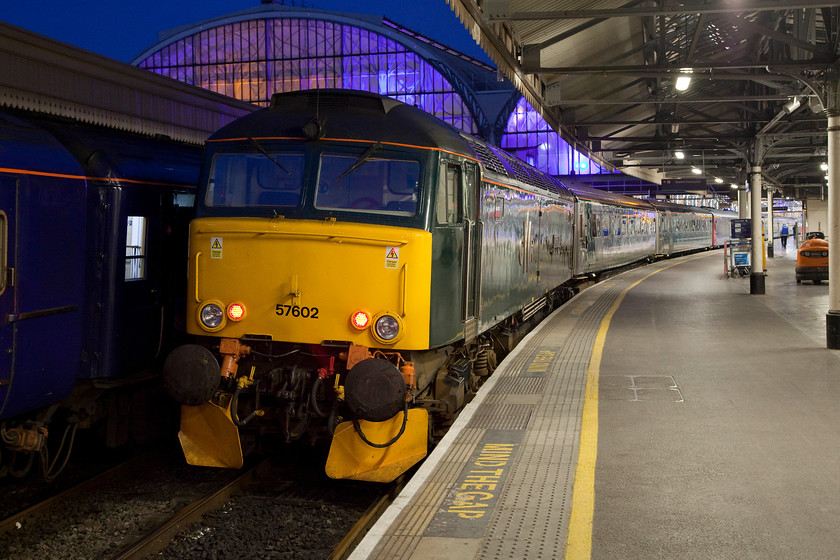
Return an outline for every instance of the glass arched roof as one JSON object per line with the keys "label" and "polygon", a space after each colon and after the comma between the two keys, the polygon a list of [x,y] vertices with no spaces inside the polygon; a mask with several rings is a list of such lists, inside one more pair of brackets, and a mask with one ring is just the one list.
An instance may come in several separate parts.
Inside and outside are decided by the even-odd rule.
{"label": "glass arched roof", "polygon": [[610,173],[608,169],[603,168],[563,140],[523,96],[509,116],[502,138],[501,147],[523,160],[552,175],[578,175]]}
{"label": "glass arched roof", "polygon": [[476,134],[477,130],[474,118],[459,92],[434,66],[405,44],[381,33],[346,22],[306,17],[277,16],[258,13],[244,19],[219,22],[215,27],[199,24],[150,49],[133,63],[140,67],[197,86],[266,107],[273,93],[322,88],[348,88],[383,94],[418,107],[468,133]]}

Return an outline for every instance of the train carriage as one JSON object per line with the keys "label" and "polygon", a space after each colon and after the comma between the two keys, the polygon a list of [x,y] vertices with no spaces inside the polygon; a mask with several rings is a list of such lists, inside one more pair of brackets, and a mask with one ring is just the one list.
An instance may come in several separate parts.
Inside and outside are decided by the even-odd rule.
{"label": "train carriage", "polygon": [[[0,430],[5,448],[13,452],[1,454],[0,476],[13,472],[17,475],[40,454],[46,479],[58,474],[46,470],[49,428],[59,410],[68,431],[108,418],[108,445],[123,444],[130,436],[127,427],[138,383],[152,376],[176,335],[175,317],[183,308],[184,254],[202,148],[180,144],[167,139],[130,134],[25,112],[0,111],[0,309],[5,320],[0,325],[0,341],[5,359],[0,365]],[[98,400],[105,395],[124,398],[118,407]],[[145,414],[136,426],[163,416]],[[16,455],[27,457],[13,465]]]}
{"label": "train carriage", "polygon": [[737,218],[736,214],[730,211],[713,209],[709,210],[712,215],[713,224],[712,235],[712,246],[720,247],[727,243],[732,241],[731,233],[731,223],[733,219]]}
{"label": "train carriage", "polygon": [[629,264],[652,257],[655,251],[657,230],[656,213],[652,205],[645,201],[576,184],[569,187],[577,200],[575,222],[577,226],[576,234],[575,271],[576,275],[585,275]]}
{"label": "train carriage", "polygon": [[[4,319],[0,325],[0,343],[3,349],[0,371],[0,419],[8,418],[53,403],[69,394],[75,382],[76,371],[66,372],[81,356],[84,288],[83,278],[85,239],[84,225],[78,218],[85,213],[85,174],[77,160],[49,133],[9,114],[0,113],[0,268],[0,310]],[[43,351],[43,340],[52,340],[49,353]]]}
{"label": "train carriage", "polygon": [[689,206],[667,202],[656,201],[652,203],[657,213],[657,241],[656,250],[659,255],[673,255],[708,248],[713,245],[713,223],[710,209]]}

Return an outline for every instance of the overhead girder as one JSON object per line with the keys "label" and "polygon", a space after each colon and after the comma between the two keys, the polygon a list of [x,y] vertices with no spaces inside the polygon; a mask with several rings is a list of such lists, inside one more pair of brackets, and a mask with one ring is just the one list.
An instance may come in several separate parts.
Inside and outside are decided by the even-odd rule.
{"label": "overhead girder", "polygon": [[716,5],[705,2],[681,2],[673,7],[633,7],[615,8],[514,12],[510,10],[511,0],[484,0],[484,6],[488,19],[493,22],[510,21],[580,19],[657,16],[692,14],[714,14],[785,10],[801,8],[808,9],[837,6],[835,2],[816,2],[812,0],[758,0],[727,3]]}
{"label": "overhead girder", "polygon": [[[654,166],[662,161],[636,155],[653,148],[665,155],[680,143],[707,150],[707,166],[740,166],[745,174],[746,154],[759,131],[766,131],[767,151],[769,181],[812,181],[816,176],[805,162],[797,167],[796,160],[809,162],[825,136],[825,118],[818,110],[827,105],[825,83],[837,75],[840,40],[838,29],[840,10],[837,3],[796,0],[742,0],[736,3],[692,0],[680,3],[629,1],[616,8],[600,8],[597,1],[580,10],[581,3],[553,2],[552,6],[574,8],[526,11],[518,8],[526,3],[520,0],[446,0],[473,18],[473,37],[501,30],[512,67],[507,73],[532,77],[529,101],[541,103],[541,110],[557,117],[558,130],[583,133],[579,139],[590,144],[618,167],[623,159],[637,158]],[[562,65],[560,43],[586,44],[586,34],[598,35],[597,25],[624,17],[636,37],[615,50],[605,49],[609,56],[581,58],[581,63]],[[779,116],[780,110],[795,95],[807,106],[806,96],[817,100],[813,114],[802,108],[797,114]],[[688,92],[675,92],[674,81],[684,68],[691,68],[692,86]],[[618,77],[635,78],[629,83],[610,87],[608,80]],[[713,146],[727,145],[732,153],[725,155],[710,152]],[[789,134],[784,141],[774,145],[769,133]],[[537,34],[533,22],[547,22]],[[559,95],[561,83],[566,97]],[[592,81],[593,87],[580,87]]]}

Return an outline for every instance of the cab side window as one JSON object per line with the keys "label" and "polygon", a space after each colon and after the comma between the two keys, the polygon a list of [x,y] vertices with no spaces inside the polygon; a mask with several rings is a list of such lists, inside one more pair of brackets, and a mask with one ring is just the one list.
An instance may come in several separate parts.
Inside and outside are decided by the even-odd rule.
{"label": "cab side window", "polygon": [[462,173],[460,166],[450,163],[442,163],[440,167],[439,181],[437,190],[436,215],[437,223],[442,225],[447,224],[452,225],[462,223],[461,206],[460,202],[461,198]]}

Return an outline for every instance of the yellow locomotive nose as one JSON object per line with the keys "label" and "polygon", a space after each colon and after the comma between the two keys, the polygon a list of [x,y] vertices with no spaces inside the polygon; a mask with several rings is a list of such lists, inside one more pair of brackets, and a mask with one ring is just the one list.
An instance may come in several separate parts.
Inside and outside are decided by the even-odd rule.
{"label": "yellow locomotive nose", "polygon": [[[324,341],[339,341],[370,347],[385,347],[397,349],[423,349],[429,345],[432,235],[423,230],[377,224],[339,223],[309,220],[270,221],[263,218],[197,218],[191,224],[190,294],[187,331],[191,334],[237,339],[253,335],[265,340],[304,344],[320,344]],[[224,253],[213,253],[213,245],[223,239]]]}

